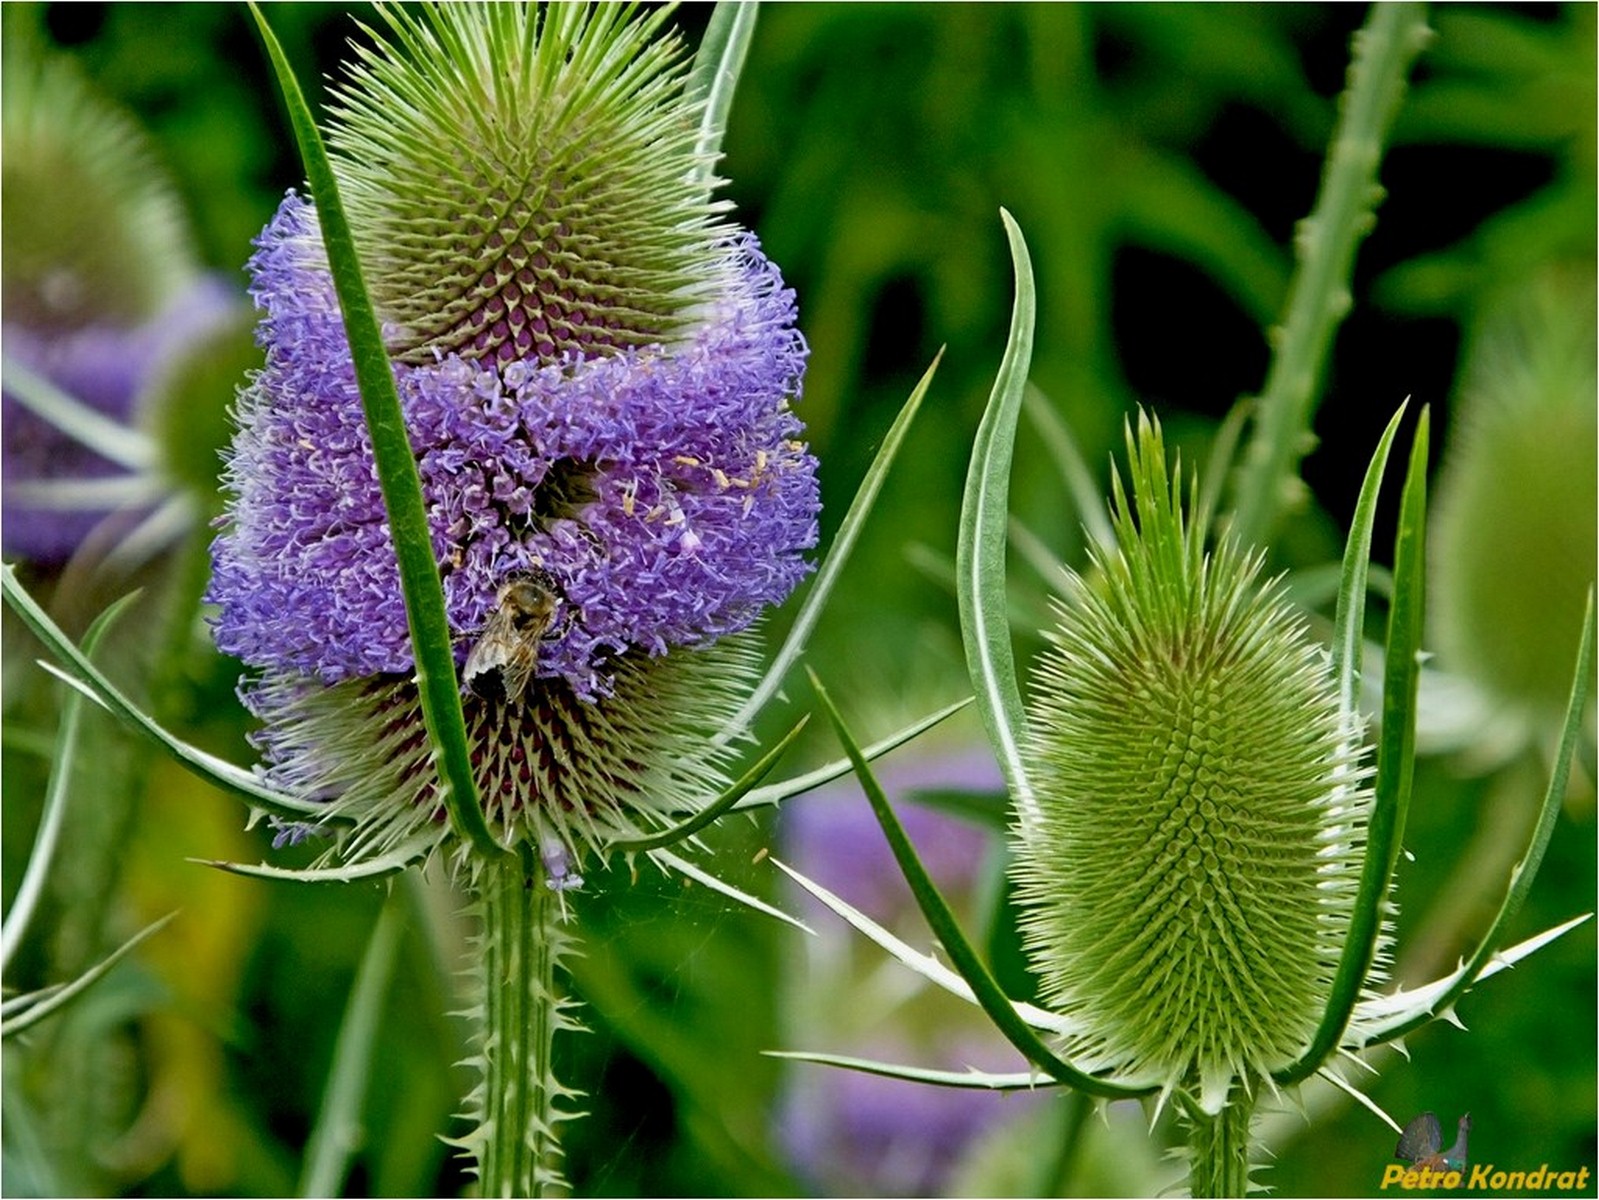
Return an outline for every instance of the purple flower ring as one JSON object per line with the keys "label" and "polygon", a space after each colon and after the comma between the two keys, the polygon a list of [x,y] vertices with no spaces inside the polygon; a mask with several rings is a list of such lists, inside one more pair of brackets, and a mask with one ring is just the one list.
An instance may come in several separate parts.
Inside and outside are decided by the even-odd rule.
{"label": "purple flower ring", "polygon": [[[817,543],[817,467],[789,405],[798,395],[807,349],[795,325],[795,300],[751,234],[722,240],[718,295],[690,311],[683,330],[668,344],[633,346],[586,358],[575,348],[553,359],[471,361],[437,352],[433,363],[395,365],[397,384],[421,480],[460,664],[494,609],[503,583],[534,571],[554,582],[559,601],[555,620],[539,643],[536,676],[563,678],[579,699],[609,695],[618,658],[633,651],[654,657],[749,627],[764,608],[785,598],[809,569],[803,553]],[[250,264],[267,364],[239,398],[239,430],[228,465],[229,523],[213,546],[217,641],[222,649],[272,673],[313,677],[324,684],[377,675],[409,675],[413,664],[395,559],[351,360],[312,205],[290,193],[260,239]]]}

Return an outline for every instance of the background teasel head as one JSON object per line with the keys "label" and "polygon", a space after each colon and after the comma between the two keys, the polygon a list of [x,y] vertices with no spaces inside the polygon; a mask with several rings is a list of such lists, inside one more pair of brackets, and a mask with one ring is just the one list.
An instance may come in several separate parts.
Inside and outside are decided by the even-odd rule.
{"label": "background teasel head", "polygon": [[1595,279],[1592,264],[1566,263],[1544,271],[1498,297],[1482,315],[1459,392],[1459,408],[1440,474],[1431,556],[1438,666],[1466,678],[1483,704],[1483,718],[1462,728],[1473,759],[1490,762],[1533,741],[1552,748],[1564,706],[1586,592],[1596,576],[1596,515],[1599,505],[1593,459],[1599,428],[1596,406]]}
{"label": "background teasel head", "polygon": [[[599,6],[383,10],[390,37],[364,56],[336,97],[330,146],[401,397],[466,695],[466,721],[488,817],[507,836],[571,850],[649,831],[659,814],[691,806],[726,751],[707,751],[688,767],[687,743],[719,729],[736,709],[752,670],[749,644],[738,634],[798,583],[817,533],[815,469],[789,405],[798,395],[806,353],[790,292],[750,236],[721,223],[695,136],[697,107],[685,94],[682,44],[662,28],[666,16]],[[218,644],[263,673],[249,693],[275,783],[325,798],[362,827],[350,849],[358,856],[435,829],[436,788],[417,696],[399,576],[351,359],[313,206],[291,194],[261,237],[251,265],[268,365],[241,397],[229,471],[230,524],[213,549]]]}
{"label": "background teasel head", "polygon": [[45,48],[43,35],[19,20],[8,23],[4,62],[4,195],[6,210],[3,296],[7,322],[41,330],[66,331],[102,324],[129,328],[152,318],[191,279],[198,266],[182,209],[170,179],[157,163],[150,141],[132,118],[96,92],[74,61]]}
{"label": "background teasel head", "polygon": [[[189,452],[219,421],[230,378],[250,361],[245,308],[231,287],[202,272],[178,191],[148,137],[131,116],[98,91],[74,61],[52,50],[25,11],[5,20],[3,106],[3,325],[6,382],[0,428],[4,457],[4,551],[42,563],[60,564],[86,544],[85,561],[132,568],[196,523],[195,497],[181,494],[183,487],[210,496],[215,442]],[[206,458],[198,473],[187,470],[189,458]]]}
{"label": "background teasel head", "polygon": [[1024,940],[1051,1006],[1082,1018],[1067,1055],[1145,1084],[1186,1089],[1214,1112],[1236,1078],[1252,1085],[1293,1060],[1312,1036],[1328,1000],[1358,888],[1367,791],[1360,787],[1360,728],[1341,712],[1327,656],[1275,584],[1260,580],[1261,559],[1225,539],[1207,554],[1204,529],[1184,519],[1181,468],[1168,472],[1159,425],[1141,414],[1136,436],[1128,429],[1131,494],[1114,478],[1115,549],[1098,548],[1088,574],[1071,573],[1036,678],[1027,749],[1038,795],[1017,826],[1014,870],[1021,890]]}

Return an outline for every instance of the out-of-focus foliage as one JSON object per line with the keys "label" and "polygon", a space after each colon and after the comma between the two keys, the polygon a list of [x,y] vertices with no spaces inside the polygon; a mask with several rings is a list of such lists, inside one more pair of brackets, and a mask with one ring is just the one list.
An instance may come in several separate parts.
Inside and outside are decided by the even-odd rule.
{"label": "out-of-focus foliage", "polygon": [[[1359,5],[812,4],[765,7],[726,135],[728,194],[797,292],[812,359],[801,411],[823,465],[826,539],[903,398],[940,345],[948,348],[926,410],[809,653],[858,728],[872,736],[964,689],[948,576],[969,442],[1004,341],[1012,278],[996,211],[1006,205],[1026,232],[1040,285],[1034,380],[1069,424],[1100,481],[1134,401],[1151,404],[1185,455],[1202,457],[1220,417],[1261,383],[1291,269],[1293,224],[1311,208]],[[79,1005],[5,1053],[6,1194],[283,1194],[295,1187],[348,991],[380,904],[380,884],[303,888],[221,876],[186,857],[262,859],[271,833],[243,829],[244,811],[99,724],[71,800],[65,856],[43,915],[5,982],[23,989],[66,977],[174,907],[181,916]],[[1312,500],[1270,551],[1281,570],[1330,562],[1379,431],[1405,396],[1432,405],[1450,443],[1464,360],[1503,298],[1549,270],[1592,271],[1595,254],[1594,8],[1442,4],[1381,173],[1388,194],[1357,264],[1354,308],[1338,339],[1304,472]],[[631,886],[619,861],[613,887],[576,897],[591,934],[572,975],[593,1035],[566,1041],[587,1119],[569,1127],[567,1172],[578,1194],[798,1194],[827,1174],[783,1159],[786,1081],[813,1070],[757,1056],[784,1043],[808,986],[798,934],[684,883],[645,875]],[[186,205],[205,264],[242,285],[249,242],[300,175],[246,11],[230,5],[11,6],[6,19],[34,22],[152,133]],[[1595,938],[1590,925],[1468,998],[1461,1013],[1473,1032],[1431,1028],[1369,1090],[1402,1123],[1421,1110],[1473,1114],[1472,1158],[1508,1168],[1594,1164]],[[448,1013],[463,938],[450,896],[418,888],[383,1022],[350,1194],[459,1194],[467,1184],[446,1148],[464,1030]],[[1453,756],[1421,769],[1400,877],[1400,978],[1415,982],[1451,964],[1492,910],[1475,881],[1504,877],[1495,855],[1522,843],[1541,781],[1529,756],[1482,776]],[[112,669],[190,739],[240,763],[251,760],[232,665],[217,658],[196,618],[207,530],[140,574],[148,592],[111,646]],[[60,695],[6,614],[3,895],[12,898],[33,837]],[[1394,1136],[1363,1108],[1313,1099],[1314,1121],[1275,1124],[1269,1181],[1281,1195],[1375,1194]],[[1522,936],[1594,905],[1595,830],[1591,749],[1518,931]],[[1012,507],[1059,558],[1080,564],[1082,534],[1042,440],[1023,433]],[[271,19],[313,97],[360,33],[358,7],[278,4]],[[998,1194],[1042,1186],[1019,1162],[1063,1129],[1058,1097],[1017,1112],[1015,1130],[963,1165],[953,1186]],[[1080,1157],[1054,1174],[1067,1193],[1144,1187],[1145,1154],[1119,1114],[1085,1123]],[[780,834],[768,817],[708,834],[731,883],[775,895],[775,874],[759,856]],[[212,409],[162,426],[194,483],[223,437]],[[106,597],[71,579],[51,599],[77,632]],[[1046,588],[1017,564],[1018,612],[1040,607]],[[695,5],[678,19],[696,37],[708,14]],[[1039,641],[1019,627],[1018,658],[1029,663]]]}

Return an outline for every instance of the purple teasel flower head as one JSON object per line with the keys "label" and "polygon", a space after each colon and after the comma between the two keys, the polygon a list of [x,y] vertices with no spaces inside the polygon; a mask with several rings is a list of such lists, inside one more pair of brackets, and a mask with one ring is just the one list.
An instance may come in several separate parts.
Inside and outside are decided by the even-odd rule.
{"label": "purple teasel flower head", "polygon": [[148,137],[129,115],[96,91],[71,59],[45,48],[39,32],[20,24],[7,34],[3,78],[3,324],[5,387],[0,416],[4,487],[0,540],[7,555],[58,566],[81,548],[92,562],[115,559],[130,567],[199,519],[152,434],[167,404],[179,402],[188,370],[238,328],[243,305],[230,288],[199,270],[181,205]]}
{"label": "purple teasel flower head", "polygon": [[[659,33],[665,14],[632,19],[624,9],[503,6],[384,11],[399,46],[367,51],[338,95],[330,141],[369,288],[383,322],[443,583],[480,791],[491,826],[572,856],[668,823],[720,791],[729,750],[707,745],[746,696],[758,661],[749,628],[805,576],[819,505],[815,469],[794,413],[807,353],[790,291],[751,235],[724,223],[699,170],[696,105],[684,95],[681,45]],[[290,193],[259,239],[250,265],[267,365],[241,393],[227,477],[231,503],[213,552],[217,644],[260,673],[245,689],[272,779],[357,822],[341,854],[364,856],[442,826],[396,562],[349,351],[313,205]]]}

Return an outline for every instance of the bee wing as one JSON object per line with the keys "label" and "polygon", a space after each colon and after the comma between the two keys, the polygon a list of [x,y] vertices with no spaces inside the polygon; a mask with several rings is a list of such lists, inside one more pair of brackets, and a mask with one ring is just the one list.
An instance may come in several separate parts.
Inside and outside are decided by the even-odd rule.
{"label": "bee wing", "polygon": [[500,664],[500,675],[507,703],[514,703],[520,700],[533,674],[536,663],[536,646],[531,647],[520,647],[513,653],[507,655],[505,661]]}
{"label": "bee wing", "polygon": [[490,626],[474,644],[469,652],[463,671],[463,681],[469,685],[476,676],[503,666],[508,656],[509,648],[504,638],[497,635],[492,622]]}
{"label": "bee wing", "polygon": [[475,693],[486,699],[497,699],[499,695],[508,691],[507,666],[515,659],[518,640],[503,610],[498,610],[491,615],[478,640],[469,652],[463,671],[462,682]]}

